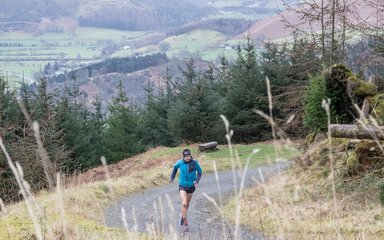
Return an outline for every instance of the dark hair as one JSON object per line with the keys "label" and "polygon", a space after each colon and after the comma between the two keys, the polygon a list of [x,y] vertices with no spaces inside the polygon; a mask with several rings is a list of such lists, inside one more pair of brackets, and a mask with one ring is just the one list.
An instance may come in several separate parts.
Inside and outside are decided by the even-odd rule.
{"label": "dark hair", "polygon": [[189,149],[185,149],[184,151],[183,149],[183,158],[188,155],[192,156],[191,155],[191,151]]}

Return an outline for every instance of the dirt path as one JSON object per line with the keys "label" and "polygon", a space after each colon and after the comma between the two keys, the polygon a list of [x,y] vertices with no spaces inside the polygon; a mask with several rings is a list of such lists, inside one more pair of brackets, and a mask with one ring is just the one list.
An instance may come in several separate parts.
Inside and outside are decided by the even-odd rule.
{"label": "dirt path", "polygon": [[[219,185],[214,174],[203,175],[198,188],[194,194],[191,203],[188,214],[188,219],[190,227],[190,231],[185,233],[177,223],[180,209],[180,200],[177,183],[167,185],[125,198],[113,205],[106,208],[105,213],[105,220],[107,225],[113,227],[127,228],[141,232],[160,232],[168,235],[167,239],[234,239],[234,227],[224,223],[217,209],[214,205],[204,194],[214,199],[220,207],[220,197],[224,203],[234,194],[234,179],[232,170],[218,173]],[[280,170],[288,166],[288,163],[273,163],[275,164],[261,166],[256,168],[248,169],[245,179],[245,186],[249,186],[263,180],[274,174],[278,174]],[[238,235],[241,239],[266,239],[257,233],[253,233],[241,226]],[[236,182],[239,187],[242,171],[236,171],[237,175]],[[124,209],[126,217],[125,216],[126,225],[122,219],[122,208]],[[219,194],[219,187],[221,194]]]}

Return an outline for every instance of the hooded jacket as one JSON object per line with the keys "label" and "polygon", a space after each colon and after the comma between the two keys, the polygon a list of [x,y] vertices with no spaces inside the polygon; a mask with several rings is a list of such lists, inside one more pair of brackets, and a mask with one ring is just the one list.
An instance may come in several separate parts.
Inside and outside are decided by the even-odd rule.
{"label": "hooded jacket", "polygon": [[198,161],[193,159],[189,162],[187,162],[183,159],[180,159],[174,164],[172,174],[171,172],[170,180],[174,180],[175,176],[179,168],[180,170],[179,181],[179,185],[185,187],[190,187],[194,186],[194,183],[198,183],[200,181],[202,174],[202,169]]}

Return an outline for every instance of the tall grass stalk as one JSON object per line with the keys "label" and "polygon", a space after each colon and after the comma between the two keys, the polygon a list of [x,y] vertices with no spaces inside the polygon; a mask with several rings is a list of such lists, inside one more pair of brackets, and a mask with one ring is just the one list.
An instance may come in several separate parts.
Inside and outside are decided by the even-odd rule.
{"label": "tall grass stalk", "polygon": [[[170,209],[169,213],[169,217],[171,217],[175,215],[175,209],[172,203],[172,201],[169,195],[167,194],[165,195],[167,203]],[[174,228],[172,224],[169,224],[169,239],[178,239],[177,233],[175,228]]]}
{"label": "tall grass stalk", "polygon": [[237,181],[235,169],[234,155],[232,146],[231,139],[233,135],[233,130],[230,130],[229,127],[229,122],[225,116],[224,115],[220,115],[224,123],[226,131],[226,135],[225,136],[227,143],[230,155],[230,159],[232,170],[234,183],[234,187],[235,195],[237,195]]}
{"label": "tall grass stalk", "polygon": [[[205,193],[203,193],[204,196],[211,202],[212,202],[214,206],[215,206],[219,213],[222,219],[222,221],[226,222],[226,225],[227,223],[230,227],[230,225],[226,220],[226,219],[221,207],[216,203],[215,199],[211,197]],[[236,236],[235,233],[232,228],[229,228],[229,229],[234,236]],[[236,240],[236,237],[235,238]]]}
{"label": "tall grass stalk", "polygon": [[129,232],[129,229],[128,224],[126,218],[126,213],[124,207],[121,207],[121,220],[123,223],[124,229],[125,227],[126,232]]}
{"label": "tall grass stalk", "polygon": [[329,150],[330,166],[331,174],[332,178],[331,180],[332,184],[333,202],[334,219],[336,230],[337,235],[337,239],[341,240],[341,233],[339,223],[339,217],[338,204],[336,192],[336,182],[335,184],[336,178],[335,179],[334,161],[332,151],[332,142],[330,126],[331,122],[330,121],[330,99],[327,100],[327,101],[323,99],[322,104],[322,106],[325,110],[327,115],[328,135]]}
{"label": "tall grass stalk", "polygon": [[[233,177],[234,184],[234,188],[235,204],[236,206],[240,205],[240,201],[238,193],[237,179],[237,175],[235,165],[234,153],[232,147],[231,139],[233,135],[233,130],[229,129],[229,122],[224,115],[220,115],[225,125],[226,133],[225,137],[227,141],[228,148],[229,148],[231,164]],[[240,224],[240,214],[237,213],[238,210],[236,209],[235,227],[234,232],[234,239],[238,239],[239,228]]]}
{"label": "tall grass stalk", "polygon": [[[251,157],[259,151],[259,149],[254,149],[251,153],[246,160],[245,166],[243,166],[243,170],[240,181],[240,185],[238,187],[237,178],[237,174],[236,172],[234,152],[232,149],[231,138],[233,134],[233,130],[229,130],[229,122],[225,116],[221,115],[225,125],[226,131],[226,138],[230,154],[231,163],[232,171],[234,182],[234,195],[236,208],[235,213],[235,227],[233,231],[234,239],[239,239],[240,224],[241,202],[246,175]],[[215,163],[214,162],[214,167],[216,179],[218,187],[220,193],[220,185],[218,179],[218,175]],[[213,202],[217,209],[221,209],[220,208],[212,198],[205,194],[206,197],[212,202]],[[221,210],[219,210],[220,214],[222,217],[223,226],[224,224],[224,216]],[[236,154],[236,159],[240,162],[238,154]],[[225,236],[225,225],[223,229]],[[220,201],[221,201],[220,195],[219,197]]]}
{"label": "tall grass stalk", "polygon": [[17,168],[16,166],[11,159],[3,143],[1,136],[0,137],[0,146],[2,150],[6,157],[8,163],[12,171],[15,176],[17,183],[20,188],[20,191],[24,199],[27,206],[28,211],[33,223],[36,233],[36,235],[37,239],[42,240],[44,239],[43,236],[42,228],[40,224],[32,202],[32,196],[33,196],[30,191],[30,187],[28,183],[23,179],[23,173],[21,167]]}
{"label": "tall grass stalk", "polygon": [[164,232],[165,228],[164,227],[164,211],[162,198],[160,195],[158,200],[160,208],[160,210],[159,208],[160,212],[160,231],[163,232]]}
{"label": "tall grass stalk", "polygon": [[108,183],[111,179],[111,177],[108,167],[107,161],[105,157],[103,156],[101,156],[100,159],[104,169],[106,180],[106,185],[108,189],[112,199],[114,200],[118,199],[116,197],[116,195],[113,188]]}
{"label": "tall grass stalk", "polygon": [[236,222],[234,234],[235,234],[235,240],[237,237],[239,232],[240,226],[240,220],[241,202],[245,181],[245,179],[247,172],[249,164],[252,154],[253,155],[260,151],[260,149],[254,149],[251,154],[251,155],[249,155],[246,161],[243,172],[241,176],[241,178],[238,196],[237,195],[238,201],[238,203],[236,207]]}
{"label": "tall grass stalk", "polygon": [[55,186],[54,181],[55,170],[52,163],[50,162],[48,154],[45,149],[41,140],[39,129],[39,125],[37,121],[32,121],[30,116],[23,102],[19,101],[18,102],[19,106],[23,113],[26,120],[31,127],[34,133],[34,136],[36,140],[38,149],[37,148],[38,155],[39,155],[42,162],[43,167],[48,183],[50,189],[51,189]]}
{"label": "tall grass stalk", "polygon": [[0,212],[5,215],[6,213],[5,205],[4,204],[1,198],[0,199]]}
{"label": "tall grass stalk", "polygon": [[268,98],[269,114],[269,118],[271,122],[272,134],[275,151],[275,159],[277,159],[277,146],[276,141],[275,124],[273,118],[273,106],[271,90],[269,78],[267,76],[266,78],[267,92]]}
{"label": "tall grass stalk", "polygon": [[[155,217],[154,217],[153,221],[154,225],[154,233],[155,235],[159,235],[161,232],[160,227],[161,225],[160,220],[161,222],[161,218],[159,219]],[[162,207],[161,205],[158,206],[156,201],[153,201],[154,215],[155,216],[159,216],[159,208],[163,208]]]}
{"label": "tall grass stalk", "polygon": [[49,159],[49,158],[48,154],[43,146],[43,144],[40,137],[39,126],[38,122],[34,121],[33,120],[32,125],[32,126],[34,133],[35,138],[37,143],[37,147],[38,147],[37,151],[41,159],[44,170],[49,186],[51,190],[55,185],[53,177],[53,175],[55,171],[53,166]]}
{"label": "tall grass stalk", "polygon": [[57,187],[57,202],[61,217],[62,221],[63,229],[64,239],[68,239],[67,226],[67,225],[64,208],[62,193],[61,188],[61,174],[59,173],[57,173],[57,179],[56,177]]}
{"label": "tall grass stalk", "polygon": [[138,230],[137,218],[135,213],[135,209],[133,206],[132,211],[132,216],[134,221],[133,230],[133,231],[137,232]]}
{"label": "tall grass stalk", "polygon": [[[219,177],[216,164],[216,161],[213,161],[213,166],[215,177],[217,184],[218,191],[219,195],[219,202],[220,206],[223,206],[223,202],[222,198],[221,189],[219,181]],[[227,238],[226,233],[226,225],[223,217],[221,217],[222,227],[223,228],[224,238]]]}
{"label": "tall grass stalk", "polygon": [[[272,163],[273,161],[277,162],[279,158],[279,154],[281,151],[279,144],[277,144],[277,137],[276,130],[278,130],[280,138],[286,141],[287,143],[287,139],[283,130],[278,127],[273,118],[273,107],[272,94],[271,90],[270,81],[268,77],[266,77],[266,81],[268,101],[269,115],[266,114],[262,111],[255,109],[253,111],[260,116],[267,120],[271,127],[272,132],[273,142],[275,157],[275,159],[268,161]],[[272,208],[273,216],[274,220],[277,224],[277,230],[284,239],[284,234],[283,227],[278,223],[279,219],[279,215],[277,211],[273,207],[274,205],[270,196],[266,190],[263,190],[265,197],[266,201],[270,208]],[[277,174],[281,182],[281,186],[285,186],[284,180],[281,176],[281,170],[278,164],[277,167]],[[282,220],[285,221],[285,225],[287,226],[291,225],[288,219],[287,212],[283,212],[281,214],[286,216]],[[288,199],[285,192],[283,190],[282,195],[283,193],[282,199]],[[260,169],[260,176],[264,176],[263,175]],[[263,184],[265,181],[265,179],[262,179]]]}

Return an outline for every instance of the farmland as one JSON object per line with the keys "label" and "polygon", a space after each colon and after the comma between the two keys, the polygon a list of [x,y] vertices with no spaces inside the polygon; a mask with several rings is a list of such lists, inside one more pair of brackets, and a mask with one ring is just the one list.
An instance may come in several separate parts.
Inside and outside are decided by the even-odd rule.
{"label": "farmland", "polygon": [[10,82],[21,81],[24,77],[26,81],[30,82],[34,80],[34,72],[43,71],[46,64],[54,64],[55,61],[63,61],[73,64],[66,67],[71,68],[75,67],[83,62],[87,62],[101,59],[103,51],[111,44],[118,46],[122,45],[139,36],[144,34],[144,32],[135,32],[106,29],[83,27],[78,27],[75,32],[65,33],[49,33],[36,36],[30,33],[18,32],[14,32],[0,35],[0,67],[3,76],[7,77]]}

